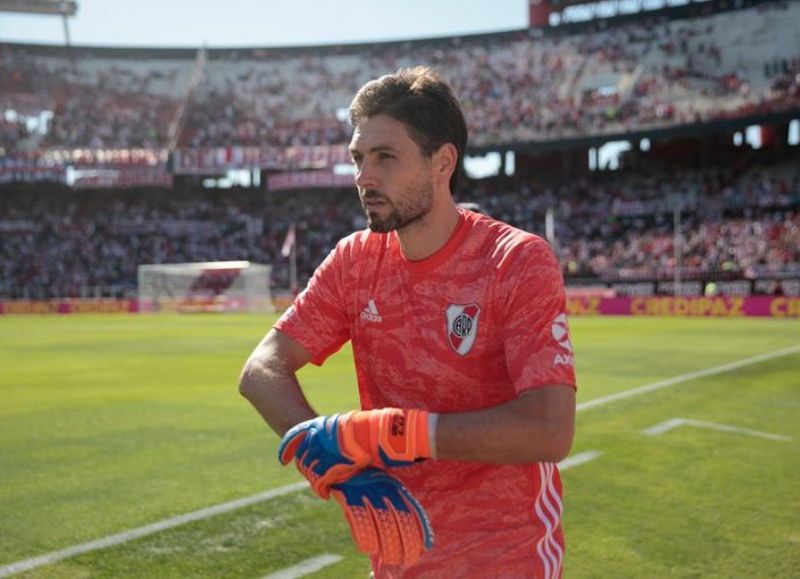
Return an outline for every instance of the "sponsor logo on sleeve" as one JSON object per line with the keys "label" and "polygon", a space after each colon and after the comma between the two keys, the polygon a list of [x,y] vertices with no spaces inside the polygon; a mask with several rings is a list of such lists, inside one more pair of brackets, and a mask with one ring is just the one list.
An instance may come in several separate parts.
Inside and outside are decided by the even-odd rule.
{"label": "sponsor logo on sleeve", "polygon": [[479,305],[475,303],[468,304],[451,304],[446,308],[445,312],[449,342],[454,351],[461,356],[465,356],[473,347],[477,335],[478,325],[481,310]]}
{"label": "sponsor logo on sleeve", "polygon": [[553,366],[562,365],[574,366],[574,351],[570,340],[566,314],[562,313],[556,317],[551,326],[551,334],[553,338],[563,350],[555,355],[553,362]]}

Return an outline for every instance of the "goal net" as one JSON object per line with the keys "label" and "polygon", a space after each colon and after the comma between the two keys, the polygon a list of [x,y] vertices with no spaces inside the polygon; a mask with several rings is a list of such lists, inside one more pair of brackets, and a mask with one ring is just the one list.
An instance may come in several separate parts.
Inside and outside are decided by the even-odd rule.
{"label": "goal net", "polygon": [[243,261],[138,265],[138,300],[140,312],[227,312],[238,311],[261,312],[274,310],[270,287],[271,266]]}

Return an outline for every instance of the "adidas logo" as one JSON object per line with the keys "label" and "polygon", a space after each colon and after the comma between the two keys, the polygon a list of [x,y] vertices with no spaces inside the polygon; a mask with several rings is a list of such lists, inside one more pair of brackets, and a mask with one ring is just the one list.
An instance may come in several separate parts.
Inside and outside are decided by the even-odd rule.
{"label": "adidas logo", "polygon": [[382,323],[382,318],[379,313],[373,299],[370,299],[367,306],[362,311],[360,315],[361,319],[371,322],[376,323]]}

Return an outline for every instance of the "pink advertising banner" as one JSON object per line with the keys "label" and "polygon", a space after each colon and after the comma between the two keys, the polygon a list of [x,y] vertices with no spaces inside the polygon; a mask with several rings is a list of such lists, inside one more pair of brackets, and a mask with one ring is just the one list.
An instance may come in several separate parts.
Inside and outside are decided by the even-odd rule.
{"label": "pink advertising banner", "polygon": [[134,313],[138,311],[137,299],[79,299],[26,300],[0,301],[0,315],[23,314],[61,314],[84,313]]}
{"label": "pink advertising banner", "polygon": [[739,297],[735,296],[693,297],[653,296],[641,297],[572,296],[568,298],[568,310],[571,315],[616,315],[639,316],[724,317],[777,317],[800,318],[800,297],[781,297],[761,296]]}

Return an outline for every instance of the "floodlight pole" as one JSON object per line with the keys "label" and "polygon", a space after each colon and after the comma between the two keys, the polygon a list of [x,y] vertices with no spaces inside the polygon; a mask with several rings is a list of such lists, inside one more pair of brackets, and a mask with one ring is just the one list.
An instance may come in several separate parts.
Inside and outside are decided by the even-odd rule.
{"label": "floodlight pole", "polygon": [[67,18],[76,15],[78,8],[77,0],[0,0],[0,12],[7,12],[53,16],[60,15],[62,18],[66,46],[70,46],[71,42]]}
{"label": "floodlight pole", "polygon": [[62,13],[63,30],[64,30],[65,45],[68,47],[71,46],[71,41],[68,22],[68,17],[66,13]]}
{"label": "floodlight pole", "polygon": [[680,240],[681,214],[680,200],[676,198],[674,212],[674,236],[673,241],[674,263],[674,280],[673,295],[677,297],[680,293],[681,279],[681,274],[680,270],[681,266],[681,244]]}
{"label": "floodlight pole", "polygon": [[298,291],[297,268],[297,240],[296,236],[293,244],[292,244],[290,256],[290,290],[293,297],[297,295]]}
{"label": "floodlight pole", "polygon": [[555,235],[555,215],[554,208],[551,206],[547,208],[545,216],[545,238],[555,250],[557,247],[557,241]]}

